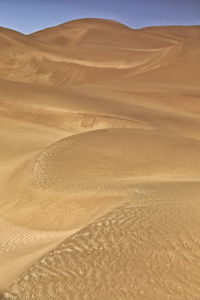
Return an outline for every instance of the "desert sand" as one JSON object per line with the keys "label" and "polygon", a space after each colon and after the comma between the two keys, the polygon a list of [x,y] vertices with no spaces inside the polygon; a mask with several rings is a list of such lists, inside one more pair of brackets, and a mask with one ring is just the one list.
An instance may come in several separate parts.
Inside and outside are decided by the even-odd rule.
{"label": "desert sand", "polygon": [[127,300],[200,300],[200,294],[200,82],[200,26],[190,26],[151,27],[136,30],[114,21],[99,19],[80,19],[28,35],[0,27],[0,268],[0,299],[31,299],[44,300],[48,299]]}

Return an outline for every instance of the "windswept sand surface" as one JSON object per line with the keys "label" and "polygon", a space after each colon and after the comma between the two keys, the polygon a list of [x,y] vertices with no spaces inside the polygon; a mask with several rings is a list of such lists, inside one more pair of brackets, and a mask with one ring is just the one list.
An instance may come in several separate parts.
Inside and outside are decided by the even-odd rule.
{"label": "windswept sand surface", "polygon": [[200,27],[152,27],[135,30],[113,21],[97,19],[83,19],[70,22],[29,35],[25,35],[5,28],[0,28],[0,221],[0,299],[31,299],[44,300],[49,299],[126,300],[200,300],[200,294],[200,85]]}

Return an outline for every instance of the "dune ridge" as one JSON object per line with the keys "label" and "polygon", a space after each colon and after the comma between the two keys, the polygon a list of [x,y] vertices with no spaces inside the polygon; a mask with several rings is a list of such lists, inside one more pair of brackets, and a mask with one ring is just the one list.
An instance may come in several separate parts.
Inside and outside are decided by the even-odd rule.
{"label": "dune ridge", "polygon": [[200,126],[200,89],[199,85],[200,59],[200,26],[151,27],[135,30],[114,21],[99,19],[82,19],[69,22],[28,35],[0,27],[0,197],[0,299],[77,299],[200,300],[199,270],[200,242],[199,236]]}

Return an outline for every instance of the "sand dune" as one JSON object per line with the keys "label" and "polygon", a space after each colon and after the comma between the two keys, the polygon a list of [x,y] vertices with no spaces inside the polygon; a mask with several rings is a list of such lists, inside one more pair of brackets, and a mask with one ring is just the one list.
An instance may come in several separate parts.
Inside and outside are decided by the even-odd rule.
{"label": "sand dune", "polygon": [[200,89],[199,85],[200,61],[200,26],[151,27],[135,30],[114,21],[99,19],[84,19],[73,21],[27,35],[0,27],[0,233],[0,299],[105,299],[200,300],[199,268],[199,228],[200,130]]}
{"label": "sand dune", "polygon": [[138,196],[134,195],[130,202],[114,210],[94,223],[68,239],[31,267],[19,281],[12,285],[12,299],[28,299],[34,291],[38,299],[45,299],[48,290],[49,299],[185,299],[199,299],[199,255],[199,202],[193,201],[199,197],[199,183],[163,183],[165,184],[155,183],[140,186]]}
{"label": "sand dune", "polygon": [[[182,46],[181,41],[177,41],[172,39],[150,36],[144,32],[135,31],[121,24],[114,22],[105,22],[101,20],[91,20],[86,19],[84,20],[71,22],[30,35],[26,39],[22,36],[9,31],[1,30],[3,38],[12,40],[9,49],[5,48],[6,53],[1,50],[1,56],[3,68],[0,74],[0,78],[20,81],[25,82],[33,82],[54,85],[64,85],[74,83],[89,83],[98,80],[104,80],[107,78],[119,78],[131,74],[139,73],[159,67],[168,63],[176,57]],[[0,43],[4,47],[4,39]]]}

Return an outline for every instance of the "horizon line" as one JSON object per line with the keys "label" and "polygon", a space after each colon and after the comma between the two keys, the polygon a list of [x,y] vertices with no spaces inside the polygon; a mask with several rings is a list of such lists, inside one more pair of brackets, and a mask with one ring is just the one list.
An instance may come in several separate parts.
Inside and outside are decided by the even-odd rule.
{"label": "horizon line", "polygon": [[27,33],[19,31],[13,28],[9,27],[1,26],[0,24],[0,28],[2,28],[14,31],[24,35],[28,35],[42,31],[48,29],[64,25],[65,24],[75,21],[84,20],[98,20],[111,21],[125,26],[129,28],[134,30],[138,30],[146,28],[159,27],[194,27],[199,26],[200,28],[200,24],[189,24],[191,25],[183,24],[178,24],[158,25],[160,24],[145,26],[138,26],[134,27],[113,19],[99,18],[90,18],[86,17],[88,18],[71,19],[65,22],[59,23],[57,24],[39,28],[35,31],[31,31]]}

